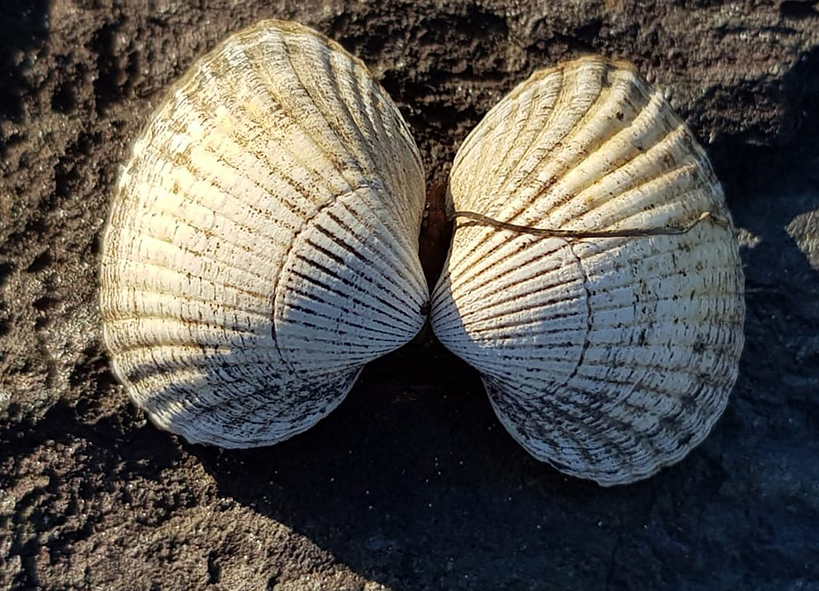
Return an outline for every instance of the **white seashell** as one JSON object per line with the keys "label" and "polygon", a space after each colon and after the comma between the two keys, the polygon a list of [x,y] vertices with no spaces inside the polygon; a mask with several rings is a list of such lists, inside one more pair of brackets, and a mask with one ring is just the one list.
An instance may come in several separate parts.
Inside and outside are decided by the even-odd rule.
{"label": "white seashell", "polygon": [[272,444],[306,430],[336,407],[350,390],[364,364],[408,342],[422,327],[429,292],[419,263],[417,242],[424,205],[424,177],[419,152],[396,106],[358,60],[320,34],[295,23],[264,21],[231,37],[199,61],[172,88],[140,136],[119,181],[103,241],[100,306],[113,369],[134,401],[160,426],[194,441],[239,448]]}
{"label": "white seashell", "polygon": [[703,150],[657,90],[650,88],[629,66],[594,56],[535,73],[493,108],[460,147],[450,177],[451,206],[519,225],[578,231],[688,226],[707,211],[711,215],[685,234],[596,238],[539,237],[471,222],[458,223],[448,261],[432,296],[431,323],[442,344],[479,370],[496,414],[515,439],[539,460],[549,462],[562,471],[606,485],[626,483],[646,477],[680,459],[706,436],[723,410],[736,379],[743,342],[744,303],[741,264],[723,193]]}

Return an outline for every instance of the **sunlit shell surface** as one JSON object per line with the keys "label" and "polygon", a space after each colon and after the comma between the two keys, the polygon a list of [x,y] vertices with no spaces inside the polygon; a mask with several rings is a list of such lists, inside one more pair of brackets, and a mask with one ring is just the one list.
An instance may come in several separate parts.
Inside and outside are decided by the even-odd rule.
{"label": "sunlit shell surface", "polygon": [[714,214],[683,235],[573,239],[534,236],[461,220],[454,235],[447,265],[433,293],[431,322],[436,335],[445,346],[479,370],[496,414],[515,439],[537,458],[565,472],[609,486],[641,479],[680,459],[706,436],[722,412],[736,379],[743,342],[744,303],[741,264],[723,193],[703,150],[657,90],[650,88],[629,65],[588,57],[536,74],[509,93],[475,128],[459,150],[450,177],[451,206],[515,224],[551,229],[612,230],[684,226],[708,211]]}
{"label": "sunlit shell surface", "polygon": [[423,325],[428,292],[418,257],[418,237],[424,203],[424,177],[419,153],[396,106],[358,60],[318,33],[294,23],[266,21],[232,36],[195,65],[170,91],[139,138],[120,178],[103,241],[101,300],[105,339],[115,372],[136,404],[145,409],[154,422],[193,441],[236,448],[272,444],[307,429],[337,406],[351,388],[364,364],[408,342]]}

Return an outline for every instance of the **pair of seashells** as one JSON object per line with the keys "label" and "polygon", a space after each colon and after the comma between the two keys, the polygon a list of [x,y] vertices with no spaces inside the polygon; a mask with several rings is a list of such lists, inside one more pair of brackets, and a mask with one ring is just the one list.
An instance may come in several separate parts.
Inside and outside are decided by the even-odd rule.
{"label": "pair of seashells", "polygon": [[424,325],[428,308],[434,333],[447,348],[479,370],[497,416],[515,439],[533,455],[567,473],[609,485],[639,480],[678,460],[705,437],[721,413],[736,378],[743,341],[743,281],[737,245],[722,192],[704,152],[663,98],[624,64],[593,56],[537,72],[494,107],[460,147],[449,180],[450,207],[473,219],[457,223],[445,268],[430,298],[417,251],[425,200],[424,176],[420,154],[396,106],[359,61],[323,35],[293,22],[265,21],[232,36],[199,61],[172,88],[136,142],[119,181],[103,241],[100,303],[113,370],[134,400],[156,424],[196,442],[232,447],[268,446],[308,429],[342,401],[366,363],[407,343]]}

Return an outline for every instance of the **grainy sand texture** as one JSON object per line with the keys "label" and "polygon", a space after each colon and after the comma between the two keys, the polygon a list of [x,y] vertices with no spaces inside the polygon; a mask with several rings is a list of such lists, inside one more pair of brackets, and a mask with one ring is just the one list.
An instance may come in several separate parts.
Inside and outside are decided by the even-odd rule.
{"label": "grainy sand texture", "polygon": [[[816,1],[737,2],[592,0],[537,2],[510,0],[406,2],[175,0],[4,0],[0,5],[0,589],[101,590],[561,591],[654,589],[693,590],[813,591],[819,589],[819,6]],[[155,428],[130,402],[108,368],[97,304],[100,237],[118,170],[146,119],[171,83],[196,59],[232,32],[267,17],[294,19],[327,34],[363,60],[400,107],[420,148],[430,188],[445,180],[453,155],[469,131],[502,96],[535,69],[592,52],[628,59],[653,83],[667,90],[672,105],[689,124],[710,156],[737,225],[747,286],[746,342],[737,385],[712,435],[683,461],[638,484],[608,489],[564,475],[530,457],[503,429],[492,411],[476,372],[445,351],[427,331],[404,348],[369,365],[343,405],[309,431],[273,447],[238,452],[193,445]]]}

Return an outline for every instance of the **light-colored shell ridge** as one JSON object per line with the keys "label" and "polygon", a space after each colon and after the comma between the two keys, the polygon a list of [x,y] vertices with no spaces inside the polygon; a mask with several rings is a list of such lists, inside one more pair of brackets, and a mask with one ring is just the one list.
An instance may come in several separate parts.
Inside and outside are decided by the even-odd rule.
{"label": "light-colored shell ridge", "polygon": [[294,23],[267,20],[232,36],[196,63],[171,89],[136,142],[119,181],[103,240],[100,305],[104,323],[103,334],[115,372],[134,401],[159,425],[194,441],[235,448],[272,444],[307,429],[341,403],[365,363],[405,344],[421,329],[428,291],[419,261],[417,243],[424,203],[424,176],[419,153],[396,106],[358,60],[318,33]]}
{"label": "light-colored shell ridge", "polygon": [[657,89],[652,89],[627,65],[592,56],[536,73],[493,108],[462,144],[450,175],[451,208],[483,214],[501,221],[532,227],[584,231],[685,226],[707,210],[728,223],[701,222],[684,235],[579,239],[546,238],[459,221],[446,266],[432,296],[431,324],[441,343],[480,371],[492,404],[503,425],[532,455],[570,474],[611,486],[644,478],[679,460],[706,436],[722,412],[737,375],[743,343],[744,302],[741,263],[723,193],[703,150]]}

